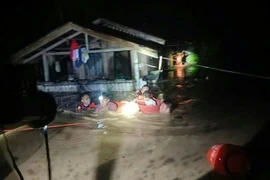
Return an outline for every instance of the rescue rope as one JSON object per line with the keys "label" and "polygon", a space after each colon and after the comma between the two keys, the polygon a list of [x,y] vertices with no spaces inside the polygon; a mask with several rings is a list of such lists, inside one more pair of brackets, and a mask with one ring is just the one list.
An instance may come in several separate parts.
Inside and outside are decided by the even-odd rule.
{"label": "rescue rope", "polygon": [[7,150],[12,160],[13,166],[21,180],[24,180],[23,176],[18,167],[11,151],[8,144],[8,140],[6,136],[5,135],[6,132],[15,131],[26,131],[39,130],[43,129],[43,133],[45,142],[46,152],[47,161],[48,175],[48,180],[50,180],[52,179],[51,166],[50,152],[49,145],[48,132],[48,128],[59,128],[63,127],[80,126],[89,126],[89,122],[85,122],[83,123],[77,123],[61,124],[44,126],[43,128],[30,128],[32,127],[22,128],[6,129],[2,130],[4,138],[5,138]]}
{"label": "rescue rope", "polygon": [[[270,80],[270,77],[264,76],[253,74],[246,73],[235,71],[229,70],[218,68],[213,67],[209,66],[202,65],[198,64],[188,64],[191,66],[196,66],[201,68],[214,70],[222,72],[226,72],[228,73],[241,75],[257,78]],[[175,60],[170,58],[164,57],[161,58],[168,61],[177,61]],[[155,67],[157,68],[156,65]]]}
{"label": "rescue rope", "polygon": [[[64,127],[79,126],[88,126],[89,124],[89,122],[86,122],[82,123],[71,123],[61,124],[49,125],[48,124],[47,129],[58,128]],[[5,133],[5,132],[16,131],[25,131],[40,130],[44,128],[37,128],[25,127],[27,128],[22,128],[6,129],[1,130]]]}
{"label": "rescue rope", "polygon": [[225,72],[229,73],[242,75],[252,77],[264,79],[266,79],[270,80],[270,77],[269,77],[258,75],[251,74],[245,73],[234,71],[228,70],[217,68],[212,67],[208,66],[205,66],[196,64],[193,66],[202,67],[200,68],[210,69],[218,71]]}

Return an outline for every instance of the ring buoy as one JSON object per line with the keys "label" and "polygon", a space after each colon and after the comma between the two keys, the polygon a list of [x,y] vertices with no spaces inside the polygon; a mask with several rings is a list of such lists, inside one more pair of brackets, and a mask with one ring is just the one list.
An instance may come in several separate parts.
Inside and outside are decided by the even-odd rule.
{"label": "ring buoy", "polygon": [[250,164],[249,161],[246,156],[245,153],[241,147],[236,145],[230,144],[220,144],[214,146],[210,148],[207,154],[207,158],[210,164],[214,169],[217,172],[223,175],[235,176],[244,175],[248,172],[250,168]]}

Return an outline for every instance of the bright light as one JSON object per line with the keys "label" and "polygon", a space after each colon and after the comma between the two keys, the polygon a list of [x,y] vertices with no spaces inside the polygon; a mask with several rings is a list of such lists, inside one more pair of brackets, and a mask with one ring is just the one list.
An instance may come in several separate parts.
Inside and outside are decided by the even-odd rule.
{"label": "bright light", "polygon": [[138,104],[137,104],[134,102],[130,102],[126,103],[123,107],[122,112],[125,116],[129,116],[133,115],[137,112],[138,112],[139,109]]}
{"label": "bright light", "polygon": [[103,95],[99,96],[99,100],[102,101],[103,100],[103,96],[101,96]]}
{"label": "bright light", "polygon": [[48,127],[47,126],[46,124],[43,129],[45,131],[46,131]]}

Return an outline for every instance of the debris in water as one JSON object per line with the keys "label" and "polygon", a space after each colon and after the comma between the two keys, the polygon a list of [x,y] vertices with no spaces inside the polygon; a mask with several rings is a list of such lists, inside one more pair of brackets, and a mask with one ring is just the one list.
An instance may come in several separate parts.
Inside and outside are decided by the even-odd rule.
{"label": "debris in water", "polygon": [[187,104],[193,101],[195,101],[195,99],[188,99],[190,100],[187,100],[177,103],[181,105]]}
{"label": "debris in water", "polygon": [[104,124],[101,122],[96,123],[98,124],[98,128],[97,126],[98,129],[103,129],[104,128]]}

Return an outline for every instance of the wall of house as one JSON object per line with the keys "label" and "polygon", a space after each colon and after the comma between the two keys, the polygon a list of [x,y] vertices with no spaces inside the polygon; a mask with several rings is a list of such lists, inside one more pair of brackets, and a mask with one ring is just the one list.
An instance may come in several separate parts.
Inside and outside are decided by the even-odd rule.
{"label": "wall of house", "polygon": [[114,52],[105,52],[107,53],[102,53],[103,60],[104,76],[107,79],[114,79],[115,77],[115,72],[114,57]]}
{"label": "wall of house", "polygon": [[104,70],[103,63],[103,58],[101,53],[90,53],[89,55],[89,59],[85,65],[84,64],[86,71],[86,78],[89,79],[95,79],[104,77],[103,68]]}
{"label": "wall of house", "polygon": [[131,79],[132,75],[131,69],[131,65],[130,52],[128,51],[122,51],[120,52],[114,52],[115,70],[115,78],[118,79]]}
{"label": "wall of house", "polygon": [[[104,73],[104,77],[107,79],[114,79],[115,77],[115,67],[114,56],[114,52],[104,52],[106,53],[102,53],[103,63]],[[103,41],[101,41],[101,45],[102,49],[119,48],[119,46],[114,44]]]}
{"label": "wall of house", "polygon": [[56,93],[61,92],[79,92],[80,90],[80,86],[81,85],[70,82],[63,82],[55,83],[49,82],[47,83],[39,83],[37,86],[38,90],[40,90],[46,92],[52,92]]}
{"label": "wall of house", "polygon": [[78,68],[77,67],[77,71],[78,79],[82,80],[85,79],[86,75],[85,72],[86,74],[85,69],[85,64],[84,64]]}
{"label": "wall of house", "polygon": [[[131,68],[129,52],[127,51],[121,51],[123,52],[118,51],[118,52],[97,53],[90,53],[89,55],[89,59],[86,64],[84,64],[86,72],[86,78],[89,79],[105,78],[108,79],[117,79],[118,77],[117,72],[116,74],[117,63],[119,64],[120,62],[121,69],[121,73],[126,77],[131,77]],[[123,79],[127,79],[129,78],[125,78]]]}
{"label": "wall of house", "polygon": [[60,93],[61,92],[75,92],[94,91],[101,91],[105,92],[110,91],[122,92],[129,91],[133,91],[134,89],[134,81],[132,80],[122,80],[117,80],[110,81],[104,80],[100,80],[87,83],[83,84],[80,84],[75,82],[71,82],[47,83],[39,83],[37,87],[40,90],[46,92]]}
{"label": "wall of house", "polygon": [[84,91],[101,91],[105,92],[110,91],[122,92],[127,91],[133,91],[133,81],[131,80],[124,80],[120,79],[118,80],[109,81],[103,80],[96,81],[92,83],[91,83],[81,86]]}
{"label": "wall of house", "polygon": [[[140,69],[140,78],[144,77],[144,76],[148,75],[149,70],[150,71],[154,71],[158,70],[159,59],[154,59],[146,55],[139,53],[138,52],[138,57],[140,66],[139,71]],[[147,65],[155,66],[153,67],[151,67]]]}
{"label": "wall of house", "polygon": [[148,74],[149,68],[149,67],[145,65],[148,64],[149,64],[150,57],[140,53],[138,53],[138,58],[140,66],[139,65],[140,74],[140,78],[141,78],[146,75]]}

